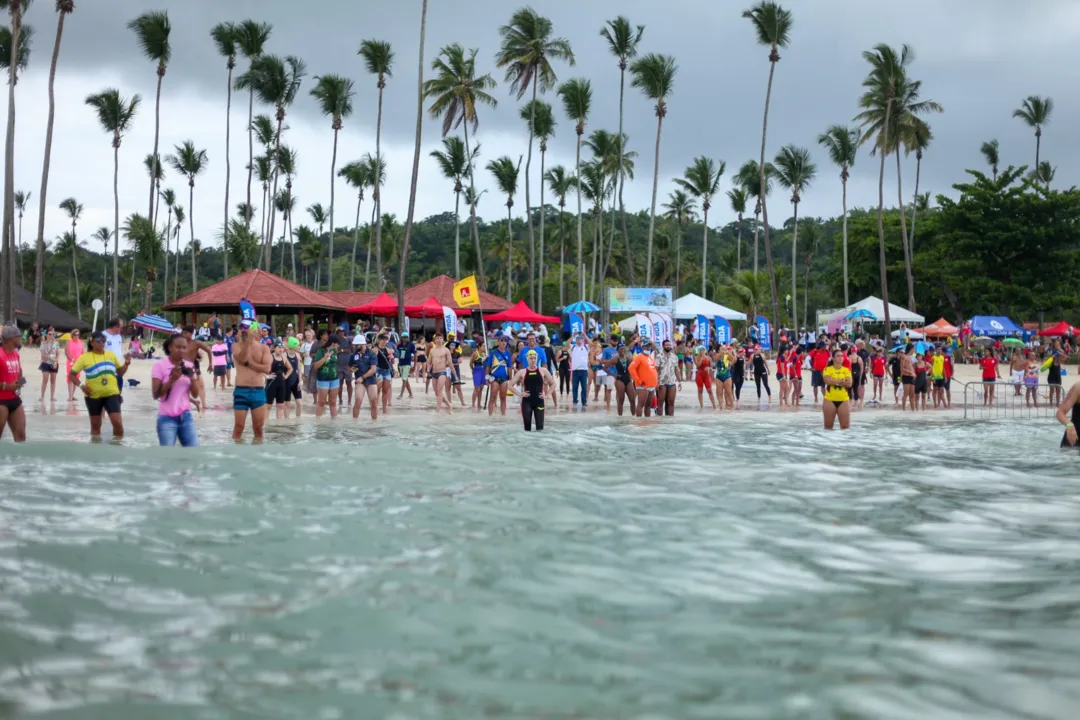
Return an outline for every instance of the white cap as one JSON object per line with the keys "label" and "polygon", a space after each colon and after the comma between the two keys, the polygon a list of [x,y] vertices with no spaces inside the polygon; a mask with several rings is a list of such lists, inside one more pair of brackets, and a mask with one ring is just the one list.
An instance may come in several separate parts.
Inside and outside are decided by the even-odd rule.
{"label": "white cap", "polygon": [[293,324],[292,323],[288,323],[287,326],[288,328],[292,328],[293,326]]}
{"label": "white cap", "polygon": [[352,341],[352,345],[356,346],[357,345],[363,345],[367,344],[366,338],[363,334],[359,334],[354,337]]}

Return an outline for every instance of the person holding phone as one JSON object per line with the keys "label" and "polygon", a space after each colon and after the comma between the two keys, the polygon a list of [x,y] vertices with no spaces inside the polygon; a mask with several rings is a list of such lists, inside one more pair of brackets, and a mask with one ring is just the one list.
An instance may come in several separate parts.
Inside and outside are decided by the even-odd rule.
{"label": "person holding phone", "polygon": [[198,445],[197,431],[191,412],[191,396],[194,365],[184,359],[187,349],[187,340],[180,334],[170,336],[163,344],[165,357],[155,363],[151,370],[153,398],[159,402],[156,430],[160,446],[173,447],[178,440],[183,447],[193,447]]}

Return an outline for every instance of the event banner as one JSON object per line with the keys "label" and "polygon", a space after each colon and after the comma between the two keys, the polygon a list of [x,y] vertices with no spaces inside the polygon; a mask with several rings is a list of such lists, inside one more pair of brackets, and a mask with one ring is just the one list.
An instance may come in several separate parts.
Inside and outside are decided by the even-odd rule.
{"label": "event banner", "polygon": [[768,351],[772,349],[771,338],[771,324],[767,318],[759,315],[756,319],[756,323],[758,331],[758,342],[763,350]]}
{"label": "event banner", "polygon": [[731,343],[733,334],[732,329],[729,321],[719,316],[715,316],[714,319],[716,325],[717,335],[717,340],[721,345]]}
{"label": "event banner", "polygon": [[648,317],[653,329],[653,333],[652,338],[655,343],[659,344],[664,341],[666,328],[662,315],[657,313],[648,313]]}
{"label": "event banner", "polygon": [[585,327],[583,314],[571,312],[565,314],[563,322],[563,331],[575,335],[583,332]]}
{"label": "event banner", "polygon": [[634,316],[638,326],[638,335],[643,339],[653,339],[653,328],[651,320],[645,314],[637,314]]}
{"label": "event banner", "polygon": [[447,306],[442,306],[442,309],[444,321],[444,326],[447,337],[451,333],[456,333],[457,327],[457,316],[455,310]]}
{"label": "event banner", "polygon": [[708,318],[703,315],[697,315],[694,333],[695,340],[706,345],[709,343],[710,327]]}
{"label": "event banner", "polygon": [[404,319],[403,334],[404,338],[408,338],[410,335],[410,319],[406,316]]}
{"label": "event banner", "polygon": [[674,324],[672,316],[666,313],[662,315],[665,328],[665,335],[664,339],[669,341],[674,342]]}
{"label": "event banner", "polygon": [[608,310],[612,313],[673,312],[673,293],[671,288],[608,288]]}

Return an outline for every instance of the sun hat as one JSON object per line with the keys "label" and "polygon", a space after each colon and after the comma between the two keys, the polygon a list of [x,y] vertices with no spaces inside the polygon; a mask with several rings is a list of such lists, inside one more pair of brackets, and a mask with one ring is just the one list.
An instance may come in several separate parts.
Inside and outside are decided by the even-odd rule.
{"label": "sun hat", "polygon": [[352,345],[356,346],[357,345],[366,345],[367,341],[365,335],[361,334],[357,334],[352,340]]}

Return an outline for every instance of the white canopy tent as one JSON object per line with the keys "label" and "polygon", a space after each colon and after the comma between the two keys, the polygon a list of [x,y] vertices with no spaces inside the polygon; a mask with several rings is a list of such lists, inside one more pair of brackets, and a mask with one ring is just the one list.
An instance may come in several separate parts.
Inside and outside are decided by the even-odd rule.
{"label": "white canopy tent", "polygon": [[[884,322],[884,304],[882,300],[874,296],[870,296],[846,308],[841,311],[845,316],[857,310],[868,310],[875,316],[878,322]],[[925,322],[925,317],[894,304],[890,303],[889,308],[890,321],[894,323],[902,322],[909,323],[919,323],[920,328]]]}
{"label": "white canopy tent", "polygon": [[703,315],[711,319],[716,315],[729,321],[747,321],[745,314],[708,300],[690,292],[674,302],[675,310],[674,317],[681,320],[694,319],[698,315]]}

